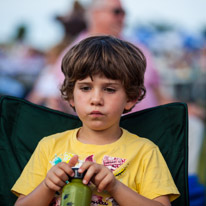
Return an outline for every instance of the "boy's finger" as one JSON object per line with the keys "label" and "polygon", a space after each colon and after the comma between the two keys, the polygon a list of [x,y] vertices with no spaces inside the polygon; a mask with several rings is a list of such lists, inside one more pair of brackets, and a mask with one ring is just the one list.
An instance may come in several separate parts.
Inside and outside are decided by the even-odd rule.
{"label": "boy's finger", "polygon": [[74,155],[70,160],[68,164],[70,167],[74,167],[76,164],[77,162],[78,164],[78,156],[76,155]]}
{"label": "boy's finger", "polygon": [[78,171],[80,173],[82,173],[88,169],[93,163],[94,162],[89,161],[85,161],[87,162],[84,162],[81,166]]}
{"label": "boy's finger", "polygon": [[95,177],[93,176],[98,173],[100,169],[98,165],[88,161],[89,162],[85,162],[85,164],[83,164],[79,170],[80,173],[85,171],[86,169],[87,171],[84,177],[83,182],[84,184],[88,184],[88,182],[93,178],[91,177]]}
{"label": "boy's finger", "polygon": [[[71,176],[73,176],[74,173],[72,169],[68,164],[69,163],[63,162],[59,163],[58,162],[58,167],[68,175]],[[57,176],[61,176],[62,179],[66,179],[62,176],[64,176],[62,172],[61,174],[60,170],[59,172],[55,171],[54,172]]]}
{"label": "boy's finger", "polygon": [[102,192],[111,182],[112,180],[110,175],[106,175],[98,185],[98,192]]}

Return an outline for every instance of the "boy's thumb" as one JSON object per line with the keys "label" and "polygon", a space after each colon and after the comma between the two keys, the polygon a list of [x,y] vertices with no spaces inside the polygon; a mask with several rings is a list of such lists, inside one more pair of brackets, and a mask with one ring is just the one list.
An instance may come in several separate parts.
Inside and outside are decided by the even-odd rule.
{"label": "boy's thumb", "polygon": [[74,167],[76,164],[77,162],[78,164],[78,156],[76,155],[74,155],[70,160],[68,163],[68,164],[70,167]]}

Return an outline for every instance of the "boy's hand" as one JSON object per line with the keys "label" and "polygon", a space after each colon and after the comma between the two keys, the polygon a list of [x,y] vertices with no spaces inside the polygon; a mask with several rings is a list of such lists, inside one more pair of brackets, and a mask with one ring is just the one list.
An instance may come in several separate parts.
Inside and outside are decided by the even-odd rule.
{"label": "boy's hand", "polygon": [[67,180],[68,180],[68,175],[72,177],[74,174],[72,167],[75,166],[78,161],[78,156],[76,155],[74,156],[73,156],[69,162],[70,163],[62,162],[61,162],[51,168],[48,172],[46,177],[43,182],[44,182],[44,185],[49,189],[54,191],[58,191],[65,185]]}
{"label": "boy's hand", "polygon": [[118,182],[113,174],[111,170],[104,166],[93,162],[87,161],[80,167],[79,172],[82,173],[87,170],[87,171],[83,180],[84,185],[85,184],[88,184],[90,180],[91,181],[96,185],[98,192],[102,192],[104,190],[108,191],[111,194]]}

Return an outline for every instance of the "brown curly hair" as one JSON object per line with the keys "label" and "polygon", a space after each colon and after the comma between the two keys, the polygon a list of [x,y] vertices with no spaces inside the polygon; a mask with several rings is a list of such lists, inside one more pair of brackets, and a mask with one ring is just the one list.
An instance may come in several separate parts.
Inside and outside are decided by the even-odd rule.
{"label": "brown curly hair", "polygon": [[[120,80],[124,88],[126,93],[129,100],[135,100],[140,101],[144,98],[146,91],[144,84],[144,75],[146,68],[146,61],[145,57],[139,48],[130,43],[126,41],[121,40],[111,36],[93,36],[83,40],[71,48],[65,55],[62,61],[62,65],[61,67],[65,77],[64,81],[61,88],[61,93],[63,98],[68,101],[73,98],[73,92],[75,84],[77,80],[82,80],[89,76],[91,77],[97,74],[104,75],[107,79]],[[124,111],[125,113],[129,111]]]}

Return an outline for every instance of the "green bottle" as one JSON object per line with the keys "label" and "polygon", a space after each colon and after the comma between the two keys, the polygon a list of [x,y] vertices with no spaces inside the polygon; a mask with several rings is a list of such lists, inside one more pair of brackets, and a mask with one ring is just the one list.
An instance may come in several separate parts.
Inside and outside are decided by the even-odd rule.
{"label": "green bottle", "polygon": [[91,204],[92,192],[90,188],[86,185],[82,183],[82,180],[84,176],[84,172],[83,174],[78,173],[78,169],[80,168],[72,168],[74,172],[74,176],[71,178],[70,183],[67,184],[63,187],[61,201],[61,206],[90,206]]}

